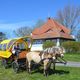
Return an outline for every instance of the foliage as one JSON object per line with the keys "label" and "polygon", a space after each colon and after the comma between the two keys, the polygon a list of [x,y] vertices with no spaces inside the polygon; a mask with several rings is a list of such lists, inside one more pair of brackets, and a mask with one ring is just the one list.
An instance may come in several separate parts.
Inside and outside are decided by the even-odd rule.
{"label": "foliage", "polygon": [[62,45],[66,50],[66,52],[79,53],[80,51],[80,42],[70,41],[66,41],[68,42],[63,42]]}
{"label": "foliage", "polygon": [[76,36],[78,41],[80,41],[80,29],[79,29]]}
{"label": "foliage", "polygon": [[14,31],[15,35],[19,37],[24,36],[29,36],[31,33],[33,29],[32,27],[24,26],[26,27],[21,27]]}
{"label": "foliage", "polygon": [[15,35],[19,37],[26,36],[30,36],[32,31],[36,28],[42,26],[44,23],[44,21],[40,19],[39,19],[34,26],[30,27],[28,26],[24,26],[19,28],[15,30],[14,31]]}
{"label": "foliage", "polygon": [[56,20],[62,24],[63,25],[67,27],[71,30],[71,33],[72,35],[80,23],[80,6],[77,7],[75,6],[68,5],[64,7],[63,10],[59,10],[57,13]]}
{"label": "foliage", "polygon": [[39,19],[34,26],[34,28],[37,28],[41,26],[45,23],[42,19]]}
{"label": "foliage", "polygon": [[2,32],[0,32],[0,41],[3,41],[1,40],[7,39],[6,34]]}
{"label": "foliage", "polygon": [[55,45],[53,41],[45,41],[43,44],[43,49],[51,47]]}

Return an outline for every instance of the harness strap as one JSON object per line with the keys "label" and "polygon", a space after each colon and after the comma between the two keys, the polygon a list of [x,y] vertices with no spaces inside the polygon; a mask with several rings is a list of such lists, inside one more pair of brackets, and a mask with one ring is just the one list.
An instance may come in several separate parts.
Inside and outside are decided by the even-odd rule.
{"label": "harness strap", "polygon": [[45,58],[43,57],[45,53],[42,51],[41,51],[39,55],[41,59],[40,63],[43,64],[43,62],[45,59],[54,60],[51,58]]}

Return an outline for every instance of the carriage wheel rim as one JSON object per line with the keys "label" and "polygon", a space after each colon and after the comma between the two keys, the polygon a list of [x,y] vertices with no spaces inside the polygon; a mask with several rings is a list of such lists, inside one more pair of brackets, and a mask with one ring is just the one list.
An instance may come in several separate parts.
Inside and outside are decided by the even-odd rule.
{"label": "carriage wheel rim", "polygon": [[18,63],[15,63],[14,61],[13,66],[13,70],[17,73],[19,71],[19,67]]}
{"label": "carriage wheel rim", "polygon": [[6,60],[2,60],[4,61],[2,63],[5,69],[8,68],[8,64],[7,64]]}

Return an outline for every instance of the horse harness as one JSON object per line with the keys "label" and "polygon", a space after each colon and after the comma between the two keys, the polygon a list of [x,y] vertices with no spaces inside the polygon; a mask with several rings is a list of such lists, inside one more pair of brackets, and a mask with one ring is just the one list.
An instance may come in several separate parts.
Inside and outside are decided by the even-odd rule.
{"label": "horse harness", "polygon": [[51,58],[45,58],[41,57],[44,55],[42,54],[46,54],[42,52],[44,51],[41,51],[39,55],[41,59],[40,64],[43,64],[43,61],[47,59],[50,61],[54,60]]}

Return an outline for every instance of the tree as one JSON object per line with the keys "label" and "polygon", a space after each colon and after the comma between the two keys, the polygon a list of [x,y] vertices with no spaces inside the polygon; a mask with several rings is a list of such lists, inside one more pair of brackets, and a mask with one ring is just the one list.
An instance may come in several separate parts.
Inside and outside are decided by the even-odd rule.
{"label": "tree", "polygon": [[78,41],[80,41],[80,28],[77,33],[77,37],[76,35]]}
{"label": "tree", "polygon": [[1,40],[7,39],[6,34],[2,32],[0,32],[0,41],[3,41]]}
{"label": "tree", "polygon": [[19,37],[25,36],[29,36],[31,33],[33,29],[34,28],[30,27],[24,26],[26,27],[21,27],[14,31],[15,35]]}
{"label": "tree", "polygon": [[59,10],[57,13],[57,17],[55,19],[61,23],[63,25],[67,27],[71,30],[71,33],[69,34],[73,34],[77,27],[80,23],[80,5],[79,7],[67,5],[67,6],[64,7],[63,10]]}
{"label": "tree", "polygon": [[31,33],[33,30],[34,29],[43,25],[44,21],[40,19],[41,20],[38,20],[36,24],[34,26],[30,27],[27,26],[18,28],[17,30],[14,30],[15,35],[19,37],[23,36],[27,36],[31,35]]}
{"label": "tree", "polygon": [[36,23],[34,27],[35,28],[42,26],[45,22],[41,19],[39,19]]}

